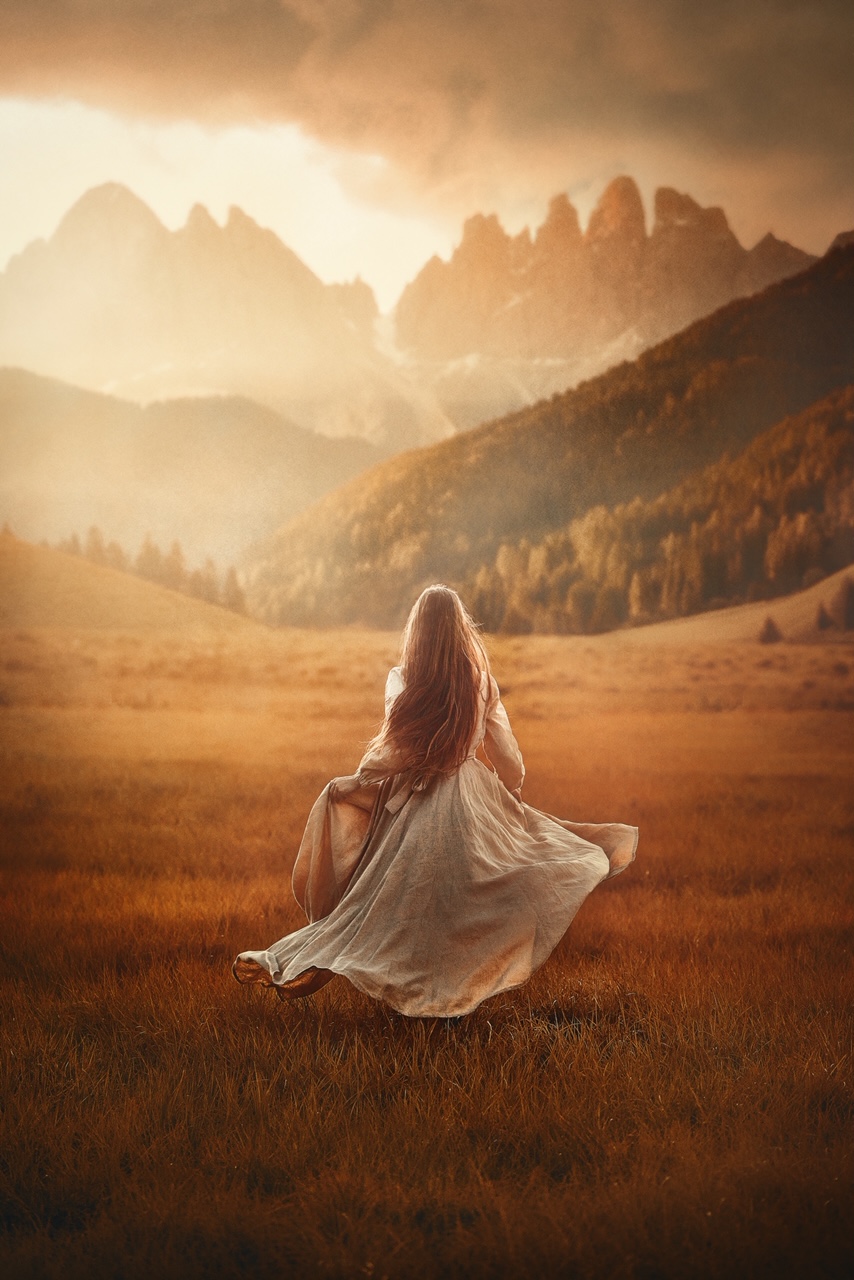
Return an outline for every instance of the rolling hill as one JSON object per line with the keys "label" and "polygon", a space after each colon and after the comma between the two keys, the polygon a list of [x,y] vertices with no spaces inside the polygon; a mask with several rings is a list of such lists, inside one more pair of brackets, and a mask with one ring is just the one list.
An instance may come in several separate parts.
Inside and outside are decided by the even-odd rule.
{"label": "rolling hill", "polygon": [[770,601],[753,602],[656,623],[618,630],[597,638],[607,644],[625,644],[647,648],[657,646],[682,646],[758,642],[763,635],[767,636],[767,621],[770,617],[780,642],[801,644],[842,642],[849,651],[854,641],[854,576],[850,569],[842,569],[810,587]]}
{"label": "rolling hill", "polygon": [[[261,636],[275,636],[253,620],[109,568],[100,567],[50,548],[34,546],[6,533],[0,533],[0,629],[22,633],[35,629],[214,634],[243,638],[256,644]],[[630,629],[597,638],[596,642],[612,640],[645,646],[757,642],[766,617],[772,616],[783,641],[800,643],[854,640],[854,574],[842,569],[821,582],[770,603],[763,601]],[[830,618],[830,624],[818,625],[819,617]]]}
{"label": "rolling hill", "polygon": [[259,629],[259,624],[240,615],[144,581],[132,575],[96,565],[52,549],[32,545],[6,533],[0,533],[0,628],[65,628],[87,630],[200,631],[246,635]]}
{"label": "rolling hill", "polygon": [[493,562],[502,543],[537,542],[596,506],[654,500],[698,469],[741,449],[771,426],[854,379],[854,245],[835,250],[806,271],[751,298],[736,300],[636,359],[545,403],[437,445],[389,460],[330,495],[257,548],[247,561],[247,593],[250,609],[270,622],[398,625],[419,588],[436,579],[463,584]]}
{"label": "rolling hill", "polygon": [[57,541],[95,525],[133,554],[148,532],[167,548],[176,539],[193,562],[210,556],[221,563],[235,560],[252,540],[263,537],[325,493],[376,462],[378,452],[362,440],[326,438],[292,424],[268,408],[238,397],[215,397],[159,402],[143,407],[17,370],[0,368],[0,523],[7,521],[19,537]]}

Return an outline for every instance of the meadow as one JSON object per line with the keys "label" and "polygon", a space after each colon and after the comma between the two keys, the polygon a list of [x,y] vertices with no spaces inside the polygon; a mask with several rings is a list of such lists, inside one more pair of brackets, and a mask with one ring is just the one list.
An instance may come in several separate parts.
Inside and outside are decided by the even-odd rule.
{"label": "meadow", "polygon": [[0,721],[2,836],[2,1142],[0,1146],[0,1270],[7,1277],[385,1277],[574,1276],[619,1278],[849,1276],[854,1265],[854,1063],[852,1059],[854,644],[634,643],[631,637],[493,639],[493,664],[528,765],[527,801],[568,818],[637,822],[642,835],[636,864],[592,894],[554,955],[526,986],[490,1000],[462,1021],[407,1020],[337,980],[310,1000],[283,1004],[269,991],[238,987],[229,971],[236,952],[266,945],[303,922],[289,892],[289,872],[309,806],[329,776],[351,771],[376,724],[397,638],[386,633],[270,631],[243,620],[181,628],[40,625],[22,612],[2,630]]}

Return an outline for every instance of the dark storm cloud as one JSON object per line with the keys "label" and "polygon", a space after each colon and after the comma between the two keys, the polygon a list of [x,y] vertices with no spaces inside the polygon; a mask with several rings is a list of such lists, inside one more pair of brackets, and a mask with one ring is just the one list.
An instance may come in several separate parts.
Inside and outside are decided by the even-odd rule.
{"label": "dark storm cloud", "polygon": [[7,93],[54,97],[69,96],[94,104],[167,117],[229,120],[252,115],[276,83],[285,84],[296,69],[315,35],[311,28],[276,0],[134,0],[0,0],[0,88]]}
{"label": "dark storm cloud", "polygon": [[521,181],[558,171],[560,157],[608,147],[617,154],[705,155],[720,166],[789,165],[793,185],[799,179],[847,192],[854,144],[854,7],[849,0],[604,0],[247,0],[5,0],[0,5],[0,89],[29,95],[70,96],[132,112],[205,121],[293,120],[324,141],[382,153],[426,190],[453,189],[462,174],[515,172]]}

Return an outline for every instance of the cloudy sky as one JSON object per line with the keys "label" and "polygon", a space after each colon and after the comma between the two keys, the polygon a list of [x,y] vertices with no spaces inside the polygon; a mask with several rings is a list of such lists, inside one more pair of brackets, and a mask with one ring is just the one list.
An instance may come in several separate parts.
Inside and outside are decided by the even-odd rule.
{"label": "cloudy sky", "polygon": [[854,226],[854,7],[849,0],[392,0],[0,0],[0,265],[36,235],[49,235],[68,206],[89,187],[109,179],[125,182],[174,228],[198,200],[221,220],[233,202],[280,235],[325,280],[365,277],[387,307],[432,252],[449,253],[466,215],[496,211],[510,231],[541,222],[550,195],[567,190],[584,219],[607,181],[620,172],[636,176],[647,203],[659,184],[688,191],[703,204],[721,204],[743,243],[750,245],[768,230],[819,253],[838,230]]}

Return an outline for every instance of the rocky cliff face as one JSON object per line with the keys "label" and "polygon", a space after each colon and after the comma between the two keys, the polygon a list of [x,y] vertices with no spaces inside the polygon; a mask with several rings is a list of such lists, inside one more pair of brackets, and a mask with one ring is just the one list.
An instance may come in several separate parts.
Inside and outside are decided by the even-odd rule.
{"label": "rocky cliff face", "polygon": [[[554,389],[592,374],[676,332],[734,298],[755,292],[810,265],[815,258],[769,235],[749,252],[740,245],[720,208],[701,208],[691,197],[665,187],[656,192],[652,231],[647,235],[643,204],[636,183],[622,176],[608,185],[582,234],[576,211],[564,195],[556,196],[537,235],[507,236],[495,217],[474,217],[465,224],[462,242],[448,263],[434,258],[402,294],[396,313],[398,342],[415,360],[438,363],[474,357],[515,361],[553,361]],[[433,369],[437,383],[448,382],[448,370]]]}
{"label": "rocky cliff face", "polygon": [[105,390],[139,400],[215,393],[248,395],[304,425],[331,435],[354,434],[393,450],[443,437],[450,429],[439,413],[424,406],[373,341],[375,302],[367,285],[327,286],[273,234],[233,207],[223,228],[199,205],[193,209],[183,229],[169,232],[144,203],[122,186],[110,184],[88,192],[68,213],[51,239],[29,245],[0,276],[0,364],[15,365],[95,390]]}

